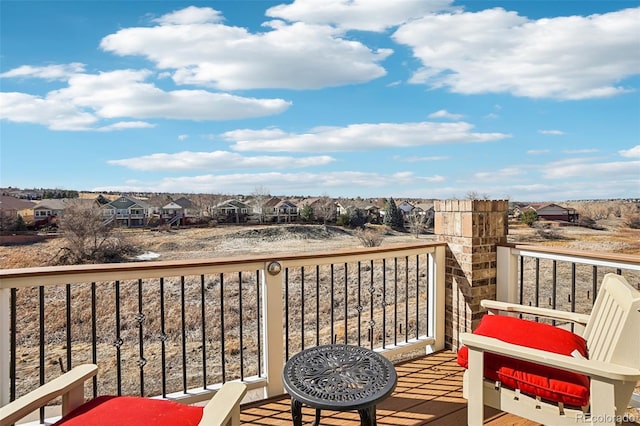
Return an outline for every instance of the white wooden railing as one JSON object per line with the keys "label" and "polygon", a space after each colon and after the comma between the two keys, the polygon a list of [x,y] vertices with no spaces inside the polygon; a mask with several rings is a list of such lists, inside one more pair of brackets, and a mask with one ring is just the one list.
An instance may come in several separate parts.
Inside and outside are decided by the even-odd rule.
{"label": "white wooden railing", "polygon": [[[107,363],[102,371],[117,369],[117,393],[121,391],[120,383],[144,374],[151,346],[162,347],[163,384],[161,396],[191,402],[204,400],[225,381],[241,380],[267,397],[283,393],[282,372],[284,361],[305,346],[341,341],[369,346],[391,358],[421,348],[423,354],[444,349],[444,298],[445,245],[440,243],[421,243],[310,254],[258,256],[184,261],[172,261],[29,268],[0,271],[0,405],[23,393],[12,380],[12,370],[21,382],[31,374],[29,390],[65,369],[81,362]],[[188,371],[186,355],[199,345],[203,349],[215,343],[224,360],[216,365],[218,381],[210,381],[204,359],[194,370],[205,369],[201,387],[192,385],[192,376],[201,373]],[[172,341],[177,349],[182,341],[181,353],[172,362],[175,370],[183,370],[183,386],[165,386],[165,341]],[[243,348],[256,346],[253,335],[249,344],[248,323],[256,327],[259,359],[256,366],[248,364],[245,373],[223,372],[226,364],[243,363]],[[54,330],[60,337],[52,344],[32,321],[52,321],[56,315],[66,319]],[[26,368],[16,360],[15,350],[41,351],[39,366]],[[329,310],[332,321],[326,322],[329,314],[305,313],[299,305],[306,299],[308,304],[331,301]],[[142,301],[149,292],[159,293],[161,316]],[[160,341],[142,344],[142,336],[156,333],[151,324],[152,320],[161,323]],[[228,329],[224,322],[236,316],[238,309],[246,330]],[[243,292],[250,292],[257,288],[246,300],[255,298],[260,307],[254,311],[251,304],[243,314]],[[184,320],[197,315],[202,331],[187,330]],[[58,366],[49,354],[54,348],[67,354],[66,364],[60,355]],[[39,335],[39,343],[20,333],[26,326]],[[111,356],[96,359],[97,346],[111,350]],[[308,326],[307,332],[301,333],[289,324],[297,321]],[[121,357],[121,349],[134,345],[136,350]],[[240,344],[230,350],[231,339],[240,339]],[[170,310],[175,311],[175,324],[168,321]],[[137,294],[140,306],[126,307],[125,302],[134,304]],[[234,300],[238,306],[230,311],[227,306]],[[112,334],[100,335],[103,326]],[[40,330],[50,329],[49,323],[41,325]],[[216,316],[204,311],[216,308]],[[178,328],[172,336],[168,329]],[[32,320],[14,318],[21,315]],[[149,389],[139,391],[148,396]],[[214,337],[218,326],[220,337]]]}

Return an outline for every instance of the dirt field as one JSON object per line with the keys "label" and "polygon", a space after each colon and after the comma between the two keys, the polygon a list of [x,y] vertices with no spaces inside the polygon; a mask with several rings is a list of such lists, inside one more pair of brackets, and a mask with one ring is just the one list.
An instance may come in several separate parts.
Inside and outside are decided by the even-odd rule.
{"label": "dirt field", "polygon": [[[172,260],[246,255],[278,252],[289,253],[324,251],[340,248],[361,247],[362,243],[351,230],[339,227],[317,225],[283,225],[279,226],[222,226],[210,228],[182,229],[167,231],[127,231],[122,234],[142,253],[153,253],[156,260]],[[601,220],[598,225],[605,229],[599,230],[570,226],[553,228],[554,238],[542,238],[536,229],[516,224],[510,226],[508,241],[512,243],[523,243],[562,247],[590,251],[640,254],[640,230],[624,227],[622,220]],[[0,246],[0,265],[3,269],[51,265],[64,243],[62,238],[52,238],[44,241],[22,245]],[[412,233],[387,231],[381,245],[434,240],[434,234],[422,234],[417,241]]]}

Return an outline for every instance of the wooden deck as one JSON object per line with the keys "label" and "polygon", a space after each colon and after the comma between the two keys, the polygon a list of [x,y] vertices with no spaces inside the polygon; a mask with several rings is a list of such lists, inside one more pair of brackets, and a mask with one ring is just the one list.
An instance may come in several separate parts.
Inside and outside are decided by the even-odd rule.
{"label": "wooden deck", "polygon": [[[466,401],[462,396],[462,381],[463,369],[457,365],[455,352],[445,351],[433,355],[397,364],[398,382],[394,394],[377,406],[377,423],[381,426],[411,426],[428,424],[434,426],[466,425]],[[290,399],[286,396],[251,403],[241,406],[241,424],[246,425],[291,425]],[[508,414],[487,409],[485,413],[485,424],[492,426],[512,425],[525,426],[534,426],[539,424]],[[360,425],[358,412],[342,412],[322,411],[321,425]],[[303,424],[312,424],[314,420],[315,410],[303,406]]]}

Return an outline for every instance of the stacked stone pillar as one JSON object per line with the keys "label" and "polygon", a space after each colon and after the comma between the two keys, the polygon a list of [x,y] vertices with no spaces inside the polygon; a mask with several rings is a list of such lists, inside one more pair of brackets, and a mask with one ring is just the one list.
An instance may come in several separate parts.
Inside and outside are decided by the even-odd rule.
{"label": "stacked stone pillar", "polygon": [[460,345],[458,337],[460,333],[473,331],[484,312],[480,305],[482,299],[496,299],[497,253],[497,245],[506,244],[508,232],[508,200],[436,200],[435,205],[435,233],[438,239],[447,243],[445,286],[446,305],[445,324],[445,346],[456,351]]}

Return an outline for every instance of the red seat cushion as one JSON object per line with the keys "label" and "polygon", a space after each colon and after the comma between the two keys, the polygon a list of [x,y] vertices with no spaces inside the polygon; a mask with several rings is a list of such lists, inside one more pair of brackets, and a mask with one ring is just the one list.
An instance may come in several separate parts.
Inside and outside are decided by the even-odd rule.
{"label": "red seat cushion", "polygon": [[[573,406],[587,406],[589,399],[589,378],[584,375],[490,353],[484,353],[484,377],[493,381],[500,381],[503,385],[540,398]],[[546,324],[503,315],[484,315],[474,334],[491,337],[510,343],[570,356],[575,349],[586,358],[587,354],[586,340],[570,331]],[[457,362],[461,367],[468,368],[468,348],[463,346],[458,352]]]}
{"label": "red seat cushion", "polygon": [[147,398],[127,396],[100,396],[82,405],[54,424],[54,426],[62,425],[67,426],[136,426],[143,425],[166,426],[185,426],[198,425],[202,417],[203,407],[199,406],[191,406],[171,401]]}

